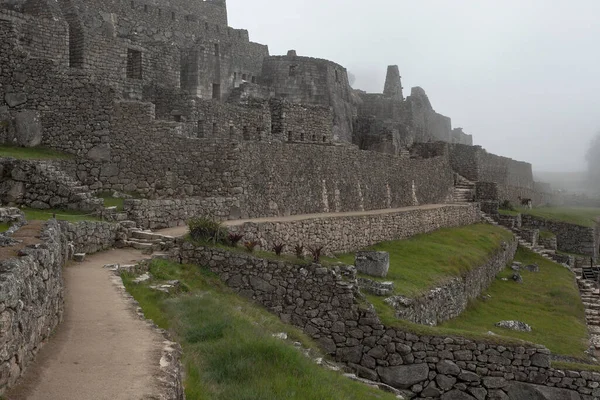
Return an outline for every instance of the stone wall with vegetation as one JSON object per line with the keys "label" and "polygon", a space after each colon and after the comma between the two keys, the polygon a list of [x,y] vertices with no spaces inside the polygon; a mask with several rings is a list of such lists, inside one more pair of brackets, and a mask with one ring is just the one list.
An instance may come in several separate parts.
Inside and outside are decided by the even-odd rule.
{"label": "stone wall with vegetation", "polygon": [[600,231],[598,226],[592,227],[588,227],[564,222],[548,220],[542,218],[524,214],[522,217],[522,227],[546,230],[551,232],[556,235],[557,247],[558,250],[566,252],[591,256],[598,257],[599,237]]}
{"label": "stone wall with vegetation", "polygon": [[492,254],[484,264],[472,269],[460,277],[453,278],[442,285],[432,289],[415,298],[408,298],[404,296],[393,296],[388,300],[394,307],[398,318],[425,325],[436,325],[460,315],[467,308],[469,301],[479,297],[484,290],[495,280],[497,274],[503,270],[509,262],[514,259],[518,244],[517,240],[513,240],[509,243],[504,242],[499,250]]}
{"label": "stone wall with vegetation", "polygon": [[60,227],[56,221],[50,221],[43,227],[40,237],[41,244],[27,247],[21,250],[18,257],[6,259],[0,262],[0,395],[18,379],[35,357],[43,342],[48,339],[53,331],[62,319],[64,308],[64,285],[62,271],[67,243],[62,236]]}
{"label": "stone wall with vegetation", "polygon": [[419,335],[383,324],[371,306],[365,303],[358,291],[354,267],[348,266],[325,267],[318,265],[299,265],[281,261],[261,259],[248,254],[198,246],[183,241],[178,251],[171,253],[175,259],[208,267],[237,292],[265,306],[283,320],[301,328],[329,354],[353,368],[359,376],[375,381],[380,381],[407,392],[412,397],[470,400],[497,399],[579,399],[589,400],[600,395],[600,373],[559,370],[550,366],[550,352],[545,348],[531,344],[499,344],[499,338],[478,341],[456,337]]}
{"label": "stone wall with vegetation", "polygon": [[328,253],[342,253],[357,250],[380,242],[406,238],[417,234],[430,232],[445,227],[454,227],[472,224],[481,220],[478,204],[472,203],[467,205],[446,205],[427,208],[408,208],[401,211],[393,211],[361,215],[347,215],[324,217],[313,216],[296,220],[273,222],[247,222],[242,225],[229,227],[229,231],[243,234],[246,241],[258,241],[261,249],[270,251],[275,244],[281,243],[286,245],[286,252],[293,252],[295,245],[302,245],[306,248],[324,246],[324,251]]}
{"label": "stone wall with vegetation", "polygon": [[73,244],[75,253],[85,253],[90,254],[113,248],[117,242],[127,240],[127,230],[117,223],[94,221],[88,221],[72,222],[60,221],[62,231],[69,243]]}
{"label": "stone wall with vegetation", "polygon": [[129,219],[135,221],[138,227],[148,229],[157,229],[185,225],[189,219],[200,215],[220,220],[234,219],[239,218],[240,212],[239,203],[235,198],[217,197],[211,198],[195,198],[156,200],[140,199],[128,199],[124,201],[124,211],[127,212]]}

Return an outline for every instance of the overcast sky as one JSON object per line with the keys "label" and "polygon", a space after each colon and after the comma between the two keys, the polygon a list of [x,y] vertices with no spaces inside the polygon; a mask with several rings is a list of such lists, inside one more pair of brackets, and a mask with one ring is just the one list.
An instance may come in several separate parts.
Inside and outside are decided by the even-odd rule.
{"label": "overcast sky", "polygon": [[229,20],[232,27],[249,29],[251,40],[269,45],[271,55],[285,54],[288,49],[296,49],[298,54],[328,59],[343,65],[357,77],[353,88],[382,93],[387,64],[399,64],[406,96],[414,85],[425,89],[436,111],[452,118],[453,127],[463,127],[466,132],[474,135],[474,142],[494,153],[533,163],[535,170],[575,171],[585,169],[584,153],[589,140],[600,128],[600,0],[277,0],[228,0]]}

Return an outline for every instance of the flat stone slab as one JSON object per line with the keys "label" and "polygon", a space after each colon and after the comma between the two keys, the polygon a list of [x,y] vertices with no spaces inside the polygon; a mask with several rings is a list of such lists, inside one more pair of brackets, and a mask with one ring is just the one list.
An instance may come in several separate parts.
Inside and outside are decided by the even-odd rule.
{"label": "flat stone slab", "polygon": [[358,272],[371,276],[378,277],[386,277],[389,269],[390,260],[388,252],[374,251],[360,251],[356,253],[355,264]]}
{"label": "flat stone slab", "polygon": [[73,255],[73,260],[76,262],[83,262],[85,261],[86,253],[77,253]]}

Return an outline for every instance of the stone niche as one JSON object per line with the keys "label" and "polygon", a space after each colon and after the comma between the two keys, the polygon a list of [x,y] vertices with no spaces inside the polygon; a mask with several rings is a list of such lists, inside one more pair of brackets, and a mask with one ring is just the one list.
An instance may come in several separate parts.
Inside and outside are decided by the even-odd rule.
{"label": "stone niche", "polygon": [[371,276],[378,277],[386,277],[389,269],[390,261],[389,253],[380,251],[360,251],[356,253],[355,261],[355,265],[358,272]]}

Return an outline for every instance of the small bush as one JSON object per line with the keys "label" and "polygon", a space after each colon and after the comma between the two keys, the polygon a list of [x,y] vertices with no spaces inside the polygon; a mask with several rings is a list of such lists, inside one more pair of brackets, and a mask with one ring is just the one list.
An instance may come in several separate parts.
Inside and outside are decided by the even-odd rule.
{"label": "small bush", "polygon": [[280,256],[282,253],[285,247],[285,245],[281,243],[277,243],[273,246],[273,250],[277,256]]}
{"label": "small bush", "polygon": [[304,257],[304,246],[300,244],[295,246],[295,254],[298,259],[303,259]]}
{"label": "small bush", "polygon": [[514,207],[510,201],[509,200],[505,200],[500,204],[499,208],[503,210],[514,211],[516,211]]}
{"label": "small bush", "polygon": [[247,251],[251,253],[253,253],[255,249],[259,244],[257,241],[246,241],[244,245]]}
{"label": "small bush", "polygon": [[190,230],[190,235],[193,240],[200,241],[210,241],[214,243],[225,243],[227,236],[227,230],[218,222],[206,217],[197,217],[188,221],[188,225]]}
{"label": "small bush", "polygon": [[243,234],[235,233],[230,233],[228,239],[229,237],[229,243],[230,243],[232,247],[237,247],[238,243],[242,240],[244,236]]}
{"label": "small bush", "polygon": [[318,263],[320,262],[321,255],[324,248],[323,246],[319,246],[321,247],[309,248],[309,252],[310,251],[313,261],[313,262]]}

